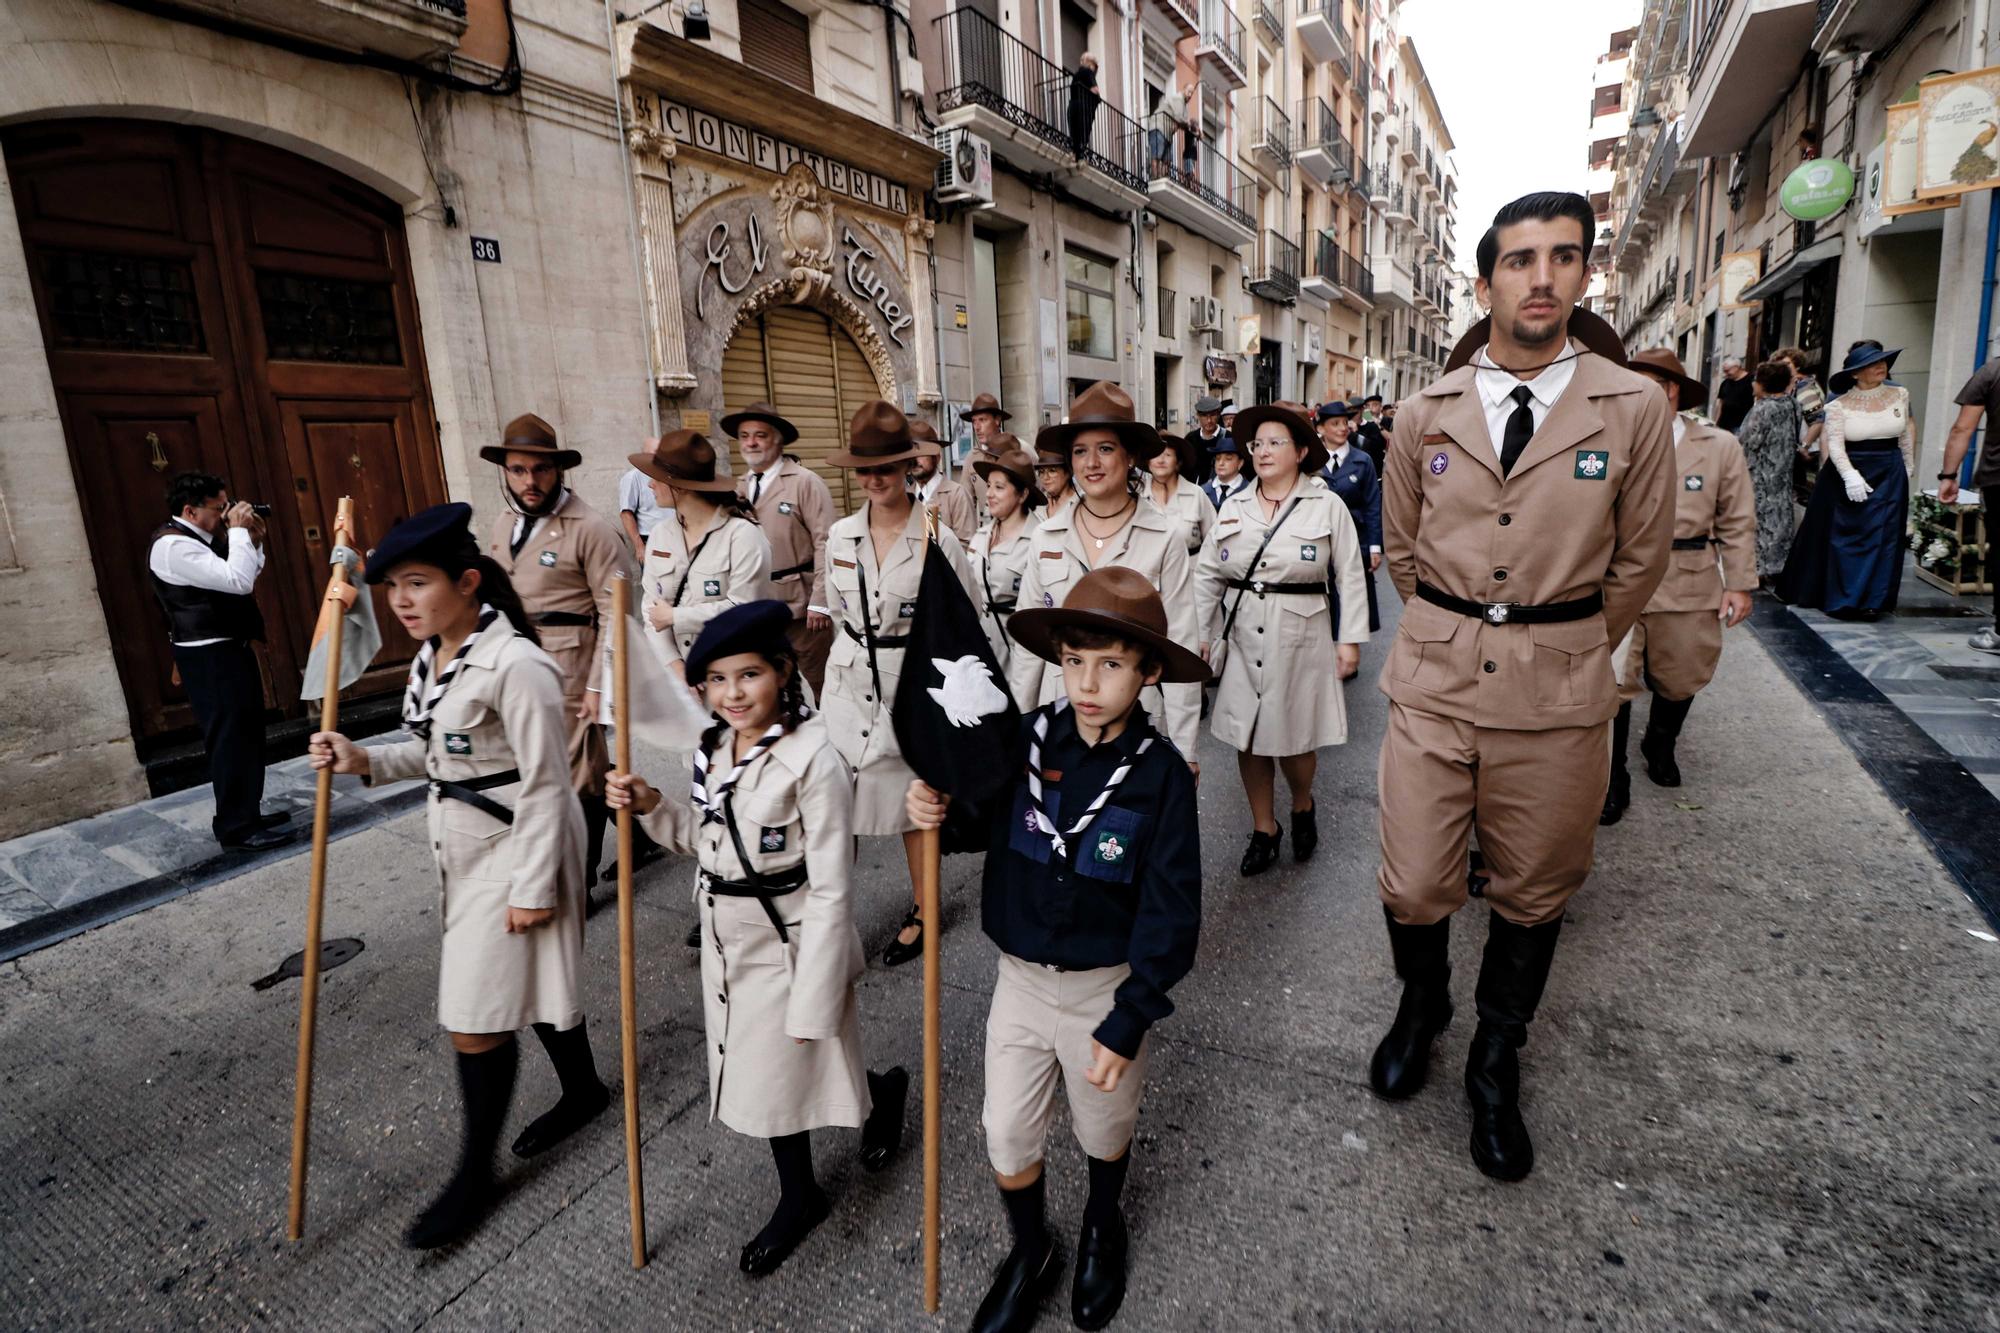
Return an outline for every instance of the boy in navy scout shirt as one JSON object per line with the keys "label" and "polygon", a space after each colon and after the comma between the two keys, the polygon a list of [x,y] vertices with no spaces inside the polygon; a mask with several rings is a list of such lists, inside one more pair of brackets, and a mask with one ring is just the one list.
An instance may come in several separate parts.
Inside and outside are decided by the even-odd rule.
{"label": "boy in navy scout shirt", "polygon": [[[1116,1315],[1126,1288],[1126,1230],[1119,1207],[1147,1059],[1146,1032],[1174,1009],[1166,994],[1193,964],[1200,921],[1200,859],[1195,784],[1185,759],[1136,704],[1141,687],[1157,683],[1200,683],[1209,674],[1200,657],[1168,638],[1166,610],[1151,583],[1133,570],[1113,566],[1084,576],[1058,609],[1021,609],[1008,630],[1023,647],[1062,667],[1066,696],[1026,717],[1028,766],[1005,799],[1010,817],[993,821],[983,880],[983,927],[1002,951],[987,1031],[983,1121],[993,1167],[1016,1241],[973,1321],[976,1333],[1005,1333],[1030,1327],[1061,1266],[1060,1250],[1045,1226],[1042,1160],[1059,1077],[1089,1166],[1089,1190],[1071,1289],[1076,1327],[1100,1330]],[[942,824],[947,799],[921,782],[912,782],[907,803],[912,822],[927,828]]]}

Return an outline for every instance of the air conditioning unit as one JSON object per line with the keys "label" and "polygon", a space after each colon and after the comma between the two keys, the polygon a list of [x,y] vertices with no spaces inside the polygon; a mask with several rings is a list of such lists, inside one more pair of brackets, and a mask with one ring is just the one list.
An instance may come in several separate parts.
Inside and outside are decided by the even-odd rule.
{"label": "air conditioning unit", "polygon": [[935,190],[940,201],[990,206],[993,202],[992,157],[990,142],[961,127],[939,128],[934,134],[934,146],[943,155],[935,176]]}
{"label": "air conditioning unit", "polygon": [[1201,332],[1219,331],[1221,323],[1221,311],[1219,302],[1216,298],[1196,295],[1190,301],[1190,332]]}

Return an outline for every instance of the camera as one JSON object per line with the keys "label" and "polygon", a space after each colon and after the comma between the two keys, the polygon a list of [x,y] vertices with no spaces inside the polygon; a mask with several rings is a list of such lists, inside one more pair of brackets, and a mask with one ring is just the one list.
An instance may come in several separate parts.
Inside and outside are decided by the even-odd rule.
{"label": "camera", "polygon": [[272,505],[260,503],[252,503],[250,507],[256,517],[268,519],[273,513]]}

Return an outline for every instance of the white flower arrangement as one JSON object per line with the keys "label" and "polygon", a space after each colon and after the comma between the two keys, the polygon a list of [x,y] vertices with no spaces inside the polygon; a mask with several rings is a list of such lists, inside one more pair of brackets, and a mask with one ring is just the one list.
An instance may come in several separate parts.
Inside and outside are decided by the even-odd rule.
{"label": "white flower arrangement", "polygon": [[1919,559],[1920,565],[1925,568],[1933,568],[1939,561],[1954,554],[1954,546],[1941,538],[1935,538],[1924,550]]}

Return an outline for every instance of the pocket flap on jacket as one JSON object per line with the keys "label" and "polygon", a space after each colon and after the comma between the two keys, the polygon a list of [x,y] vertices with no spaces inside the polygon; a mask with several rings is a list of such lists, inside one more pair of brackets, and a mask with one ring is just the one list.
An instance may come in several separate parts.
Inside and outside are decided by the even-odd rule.
{"label": "pocket flap on jacket", "polygon": [[1594,616],[1581,620],[1529,626],[1533,643],[1538,647],[1551,649],[1572,655],[1582,655],[1608,646],[1605,627],[1600,617]]}
{"label": "pocket flap on jacket", "polygon": [[1442,642],[1451,640],[1467,621],[1466,617],[1424,600],[1414,598],[1406,605],[1400,621],[1400,633],[1420,642]]}

